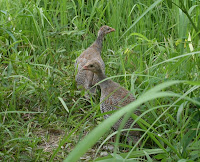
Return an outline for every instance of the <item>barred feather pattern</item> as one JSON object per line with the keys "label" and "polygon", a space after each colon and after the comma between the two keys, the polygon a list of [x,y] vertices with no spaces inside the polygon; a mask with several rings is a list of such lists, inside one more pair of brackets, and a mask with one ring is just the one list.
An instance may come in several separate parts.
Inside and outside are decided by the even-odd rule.
{"label": "barred feather pattern", "polygon": [[[131,93],[123,87],[122,87],[117,83],[112,81],[111,79],[100,84],[101,88],[101,100],[100,98],[101,103],[100,108],[102,113],[108,112],[111,111],[116,110],[134,101],[135,99]],[[129,131],[129,137],[134,143],[137,142],[140,136],[140,132],[138,131]],[[125,124],[123,128],[126,129],[130,129],[131,126],[134,121],[132,118],[129,118]],[[115,131],[118,130],[119,127],[123,119],[123,117],[121,117],[112,127]],[[138,116],[141,114],[139,110],[137,110],[133,112]],[[132,128],[139,128],[138,124],[137,123],[133,125]],[[106,114],[105,116],[104,114],[104,119],[106,119],[111,115]],[[122,132],[122,135],[127,135],[127,132]]]}
{"label": "barred feather pattern", "polygon": [[[77,87],[80,89],[78,90],[82,90],[83,88],[87,90],[90,90],[91,93],[94,94],[96,90],[96,88],[90,88],[92,87],[97,83],[99,82],[98,76],[94,73],[90,71],[86,71],[82,69],[84,65],[88,62],[88,59],[83,58],[79,57],[76,61],[75,66],[77,69],[77,75],[75,77],[75,81],[76,79]],[[92,59],[92,60],[96,60],[101,66],[104,73],[105,73],[105,65],[100,55]],[[86,51],[85,51],[86,53],[89,49]],[[90,59],[89,61],[91,61]],[[78,65],[77,63],[78,61]]]}

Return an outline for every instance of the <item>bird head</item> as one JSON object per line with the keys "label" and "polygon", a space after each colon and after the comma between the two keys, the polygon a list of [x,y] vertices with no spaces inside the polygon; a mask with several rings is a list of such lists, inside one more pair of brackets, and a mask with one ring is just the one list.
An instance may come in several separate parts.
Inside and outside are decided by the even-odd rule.
{"label": "bird head", "polygon": [[98,32],[98,36],[102,34],[103,35],[105,35],[111,32],[115,31],[115,29],[110,27],[106,25],[102,26]]}
{"label": "bird head", "polygon": [[93,61],[90,61],[83,66],[83,70],[88,70],[93,72],[94,73],[101,73],[102,71],[101,66],[99,62],[95,60],[91,60]]}

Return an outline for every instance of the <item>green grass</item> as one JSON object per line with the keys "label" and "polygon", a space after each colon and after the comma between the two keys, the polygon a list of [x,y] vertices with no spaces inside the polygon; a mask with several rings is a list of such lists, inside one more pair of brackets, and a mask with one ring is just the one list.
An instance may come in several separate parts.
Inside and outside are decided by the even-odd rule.
{"label": "green grass", "polygon": [[[136,160],[151,161],[199,161],[200,135],[199,131],[200,127],[200,68],[199,16],[200,10],[200,2],[196,0],[183,2],[178,0],[127,1],[85,0],[30,1],[26,0],[0,0],[0,7],[0,132],[0,161],[64,161],[77,161],[81,156],[82,162],[86,159],[103,161],[116,159],[120,161]],[[116,29],[116,32],[109,34],[105,40],[102,52],[102,57],[106,66],[106,75],[131,91],[136,96],[137,100],[116,112],[105,122],[99,108],[99,95],[87,102],[80,92],[76,90],[74,60],[95,40],[98,29],[105,24]],[[125,113],[134,110],[139,104],[142,112],[141,117],[132,116],[140,126],[143,133],[141,139],[141,146],[137,147],[137,144],[129,146],[123,140],[119,140],[117,132],[109,131],[113,123]],[[111,144],[115,147],[113,151],[104,150],[103,146]],[[106,151],[109,155],[101,158],[100,153]],[[115,133],[117,138],[114,143],[110,139]]]}

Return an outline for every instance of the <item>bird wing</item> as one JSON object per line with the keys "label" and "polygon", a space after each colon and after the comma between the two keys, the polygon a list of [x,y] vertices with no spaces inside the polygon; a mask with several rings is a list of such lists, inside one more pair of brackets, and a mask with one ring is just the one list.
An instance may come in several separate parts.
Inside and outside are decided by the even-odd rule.
{"label": "bird wing", "polygon": [[105,66],[102,59],[100,55],[100,52],[98,55],[98,51],[90,47],[84,51],[76,60],[75,63],[75,67],[77,71],[76,80],[78,85],[83,85],[85,89],[89,89],[98,82],[97,76],[95,76],[95,74],[93,72],[81,69],[83,68],[83,67],[88,61],[93,60],[97,60],[104,68]]}

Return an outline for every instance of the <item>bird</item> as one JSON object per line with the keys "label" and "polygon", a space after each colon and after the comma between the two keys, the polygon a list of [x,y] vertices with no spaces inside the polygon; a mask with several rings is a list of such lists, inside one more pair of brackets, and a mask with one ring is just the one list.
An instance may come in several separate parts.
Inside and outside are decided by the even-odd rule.
{"label": "bird", "polygon": [[[104,62],[101,57],[101,53],[104,37],[107,34],[111,32],[115,31],[115,29],[106,25],[104,25],[99,29],[97,39],[93,42],[91,46],[89,46],[86,50],[82,52],[80,56],[76,59],[75,64],[76,73],[77,73],[75,77],[76,83],[79,90],[84,90],[82,89],[88,90],[90,94],[94,95],[96,92],[96,87],[92,87],[98,82],[98,77],[91,71],[86,71],[82,70],[82,68],[88,61],[93,60],[97,60],[100,65],[104,74],[105,70],[105,66]],[[87,92],[84,97],[89,98],[89,94]]]}
{"label": "bird", "polygon": [[[101,66],[99,62],[95,60],[91,60],[83,66],[83,70],[88,71],[90,71],[96,74],[98,78],[101,91],[100,103],[100,107],[101,113],[103,113],[116,110],[127,105],[135,100],[134,96],[126,89],[116,82],[115,82],[110,79],[105,79],[107,78],[104,72],[103,71]],[[127,140],[135,143],[139,140],[140,136],[140,132],[138,131],[130,131]],[[130,117],[126,122],[123,128],[125,129],[129,129],[132,124],[135,121]],[[118,129],[123,118],[122,116],[112,127],[114,130],[118,130]],[[133,113],[139,116],[141,113],[138,109]],[[107,119],[110,115],[106,114],[105,114],[103,119]],[[136,128],[139,128],[138,124],[137,123],[132,127]],[[126,135],[127,133],[122,131],[122,135]]]}

